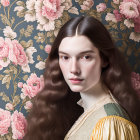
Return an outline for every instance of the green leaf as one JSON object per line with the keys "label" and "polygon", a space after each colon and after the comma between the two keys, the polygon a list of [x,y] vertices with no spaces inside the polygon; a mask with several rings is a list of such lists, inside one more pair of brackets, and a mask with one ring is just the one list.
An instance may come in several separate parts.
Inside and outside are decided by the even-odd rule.
{"label": "green leaf", "polygon": [[120,28],[121,30],[125,30],[126,28],[126,26],[122,23],[120,23]]}
{"label": "green leaf", "polygon": [[25,3],[22,1],[18,1],[16,4],[19,6],[25,7]]}
{"label": "green leaf", "polygon": [[10,83],[11,77],[10,75],[5,75],[2,81],[2,84],[9,83]]}
{"label": "green leaf", "polygon": [[15,97],[14,95],[13,104],[14,108],[16,105],[20,103],[20,97],[21,96],[17,95]]}
{"label": "green leaf", "polygon": [[29,40],[26,44],[26,48],[32,47],[33,45],[33,40]]}
{"label": "green leaf", "polygon": [[28,75],[24,75],[23,79],[25,82],[28,78]]}
{"label": "green leaf", "polygon": [[128,47],[127,52],[127,56],[130,56],[132,52],[132,47]]}
{"label": "green leaf", "polygon": [[31,36],[32,32],[34,29],[33,25],[28,25],[26,30],[24,34],[25,36],[26,37],[27,37]]}
{"label": "green leaf", "polygon": [[0,96],[3,96],[4,93],[2,92],[0,92]]}
{"label": "green leaf", "polygon": [[0,75],[0,80],[2,80],[4,76],[5,75]]}
{"label": "green leaf", "polygon": [[6,74],[8,74],[14,70],[11,70],[7,69],[3,72]]}
{"label": "green leaf", "polygon": [[17,16],[20,17],[20,18],[25,16],[25,10],[22,10],[17,12]]}
{"label": "green leaf", "polygon": [[16,81],[14,84],[14,94],[16,92],[18,84],[17,83]]}
{"label": "green leaf", "polygon": [[113,2],[111,2],[111,6],[115,9],[119,9],[118,6],[119,5],[117,5]]}
{"label": "green leaf", "polygon": [[40,45],[40,49],[43,50],[44,49],[43,45]]}
{"label": "green leaf", "polygon": [[9,97],[5,94],[3,94],[2,99],[3,101],[8,102],[10,101]]}
{"label": "green leaf", "polygon": [[39,61],[43,60],[42,59],[39,54],[37,57],[38,62]]}
{"label": "green leaf", "polygon": [[1,14],[0,14],[2,22],[4,23],[2,24],[9,25],[10,27],[10,23],[8,19],[5,15]]}
{"label": "green leaf", "polygon": [[108,3],[108,0],[104,0],[105,3]]}
{"label": "green leaf", "polygon": [[9,89],[10,85],[10,83],[6,83],[6,88]]}
{"label": "green leaf", "polygon": [[22,47],[26,48],[26,43],[23,39],[21,42],[20,40],[20,44],[22,45]]}
{"label": "green leaf", "polygon": [[11,22],[12,26],[14,24],[15,20],[14,16],[13,18],[12,16]]}
{"label": "green leaf", "polygon": [[17,73],[17,68],[15,67],[13,67],[13,71],[16,76]]}
{"label": "green leaf", "polygon": [[49,31],[47,33],[47,37],[49,37],[53,36],[53,33]]}
{"label": "green leaf", "polygon": [[109,13],[113,10],[111,8],[107,8],[106,11],[108,13]]}
{"label": "green leaf", "polygon": [[24,34],[25,31],[23,27],[21,30],[20,28],[20,33],[23,34]]}

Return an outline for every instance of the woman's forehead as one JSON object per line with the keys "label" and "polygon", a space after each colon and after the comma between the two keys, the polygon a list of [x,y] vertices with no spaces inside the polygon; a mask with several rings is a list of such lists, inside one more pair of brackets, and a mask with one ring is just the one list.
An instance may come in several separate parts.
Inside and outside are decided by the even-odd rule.
{"label": "woman's forehead", "polygon": [[65,37],[61,42],[59,48],[59,53],[63,53],[62,52],[70,54],[68,53],[78,53],[78,54],[82,53],[86,53],[90,52],[89,53],[93,52],[97,52],[98,50],[89,39],[85,36],[75,36],[71,37]]}

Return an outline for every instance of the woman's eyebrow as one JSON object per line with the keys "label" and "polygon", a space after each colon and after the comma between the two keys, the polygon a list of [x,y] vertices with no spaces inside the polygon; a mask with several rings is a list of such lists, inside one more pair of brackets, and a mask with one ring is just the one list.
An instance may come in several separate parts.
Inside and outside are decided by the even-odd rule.
{"label": "woman's eyebrow", "polygon": [[68,54],[68,53],[60,51],[58,53],[64,54]]}
{"label": "woman's eyebrow", "polygon": [[79,54],[81,54],[92,53],[96,53],[92,50],[86,50],[88,51],[84,51]]}
{"label": "woman's eyebrow", "polygon": [[[81,56],[81,54],[90,53],[96,53],[92,50],[87,50],[79,53]],[[68,53],[61,51],[57,52],[63,54],[67,54],[68,56]]]}

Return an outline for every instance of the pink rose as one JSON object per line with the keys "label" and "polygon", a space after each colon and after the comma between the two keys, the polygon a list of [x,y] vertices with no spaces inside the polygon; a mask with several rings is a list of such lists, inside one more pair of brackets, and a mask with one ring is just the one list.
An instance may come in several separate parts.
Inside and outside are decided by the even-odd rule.
{"label": "pink rose", "polygon": [[41,91],[44,86],[44,79],[41,75],[40,79],[39,76],[38,78],[36,74],[30,74],[32,75],[28,78],[27,83],[28,84],[23,84],[22,93],[23,91],[24,95],[29,97],[30,98],[31,98],[37,95],[37,93]]}
{"label": "pink rose", "polygon": [[49,54],[51,50],[52,45],[51,47],[51,45],[46,45],[45,48],[45,52]]}
{"label": "pink rose", "polygon": [[81,6],[81,9],[84,10],[88,10],[94,5],[94,1],[92,0],[85,0]]}
{"label": "pink rose", "polygon": [[123,2],[132,2],[136,4],[137,5],[139,5],[140,3],[140,1],[138,0],[123,0]]}
{"label": "pink rose", "polygon": [[119,13],[119,11],[118,10],[114,10],[113,12],[117,21],[122,21],[123,17],[123,15]]}
{"label": "pink rose", "polygon": [[100,3],[100,4],[96,6],[97,12],[103,12],[106,8],[106,4],[104,3]]}
{"label": "pink rose", "polygon": [[140,16],[134,19],[134,28],[135,32],[136,32],[140,33]]}
{"label": "pink rose", "polygon": [[5,107],[7,110],[13,110],[14,108],[12,104],[11,103],[7,103]]}
{"label": "pink rose", "polygon": [[131,18],[136,18],[140,15],[139,14],[138,8],[136,3],[132,2],[121,2],[120,6],[119,7],[121,15],[122,13],[126,18],[130,19]]}
{"label": "pink rose", "polygon": [[9,54],[9,58],[16,66],[18,64],[22,66],[27,65],[28,61],[28,59],[24,51],[24,49],[21,45],[17,40],[13,40],[12,42],[11,40],[11,45]]}
{"label": "pink rose", "polygon": [[9,65],[10,61],[8,58],[9,54],[9,46],[7,42],[6,43],[7,39],[4,40],[1,36],[0,38],[0,69],[4,68],[2,67],[7,67]]}
{"label": "pink rose", "polygon": [[12,138],[15,139],[22,139],[24,136],[26,131],[27,123],[27,122],[25,118],[21,112],[19,112],[16,110],[12,115],[11,119],[12,121],[11,126],[12,124],[12,131],[13,135]]}
{"label": "pink rose", "polygon": [[8,45],[2,37],[0,37],[0,59],[7,58],[9,54],[9,46]]}
{"label": "pink rose", "polygon": [[42,12],[42,16],[46,17],[47,19],[52,20],[59,19],[57,18],[61,17],[64,9],[65,8],[61,6],[61,0],[43,0]]}
{"label": "pink rose", "polygon": [[24,107],[24,108],[28,110],[32,108],[32,102],[31,101],[27,101]]}
{"label": "pink rose", "polygon": [[22,88],[23,87],[23,83],[21,82],[19,82],[18,85],[19,88]]}
{"label": "pink rose", "polygon": [[1,0],[1,4],[5,7],[9,6],[10,2],[9,0]]}
{"label": "pink rose", "polygon": [[4,135],[8,133],[8,129],[10,126],[11,119],[11,115],[9,111],[4,110],[0,108],[0,135]]}

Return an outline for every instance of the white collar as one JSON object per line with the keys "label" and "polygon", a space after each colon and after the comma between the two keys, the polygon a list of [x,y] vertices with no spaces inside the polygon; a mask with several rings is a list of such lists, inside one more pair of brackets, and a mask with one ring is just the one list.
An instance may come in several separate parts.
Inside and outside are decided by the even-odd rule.
{"label": "white collar", "polygon": [[94,104],[90,107],[88,109],[82,98],[76,103],[84,109],[84,111],[85,111],[91,108],[92,107],[101,100],[106,97],[107,97],[111,98],[114,102],[118,104],[118,101],[115,99],[110,91],[109,89],[108,92],[110,94],[105,94],[105,95],[101,97],[103,98],[101,98]]}

